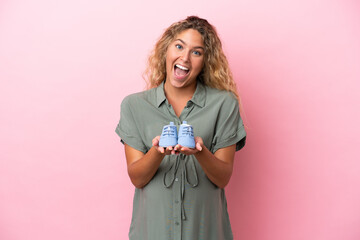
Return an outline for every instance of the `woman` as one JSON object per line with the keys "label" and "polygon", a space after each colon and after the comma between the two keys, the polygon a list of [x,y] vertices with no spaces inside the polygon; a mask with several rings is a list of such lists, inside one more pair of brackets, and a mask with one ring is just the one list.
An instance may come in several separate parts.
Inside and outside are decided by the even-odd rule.
{"label": "woman", "polygon": [[[197,239],[212,240],[224,240],[233,239],[227,208],[224,189],[231,177],[235,152],[244,146],[246,135],[240,115],[235,83],[232,78],[225,55],[222,50],[221,43],[213,26],[204,19],[193,16],[173,24],[166,30],[156,45],[153,53],[149,59],[148,71],[149,90],[127,96],[121,104],[121,118],[116,130],[124,145],[129,177],[136,188],[133,205],[133,215],[129,235],[130,240],[193,240]],[[182,121],[186,121],[193,126],[196,145],[194,150],[179,145],[165,148],[159,147],[159,136],[164,125],[168,125],[170,120],[179,126]]]}

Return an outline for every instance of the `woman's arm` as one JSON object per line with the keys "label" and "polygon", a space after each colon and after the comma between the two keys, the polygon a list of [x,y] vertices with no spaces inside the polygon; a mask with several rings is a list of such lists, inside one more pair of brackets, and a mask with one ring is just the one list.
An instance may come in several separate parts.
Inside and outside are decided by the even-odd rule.
{"label": "woman's arm", "polygon": [[235,154],[236,146],[235,144],[228,147],[222,148],[218,150],[213,154],[209,151],[203,143],[202,139],[199,137],[195,137],[196,145],[196,149],[191,149],[184,147],[178,146],[174,149],[181,151],[180,152],[188,155],[193,154],[197,159],[204,171],[208,178],[216,185],[220,188],[224,188],[228,183],[231,177],[233,169],[233,163]]}
{"label": "woman's arm", "polygon": [[158,136],[153,139],[153,146],[146,154],[129,146],[130,145],[125,144],[125,152],[127,163],[128,173],[132,183],[137,188],[142,188],[152,179],[165,155],[182,153],[188,155],[194,155],[197,159],[208,178],[216,185],[220,188],[224,188],[228,183],[231,178],[236,145],[235,144],[218,150],[213,154],[207,149],[200,137],[195,137],[196,145],[196,149],[191,149],[177,145],[174,150],[170,147],[165,149],[158,146],[160,136]]}
{"label": "woman's arm", "polygon": [[159,135],[153,139],[152,144],[154,145],[150,149],[146,154],[129,146],[129,145],[125,144],[125,154],[126,156],[128,173],[131,181],[136,188],[142,188],[152,179],[165,155],[168,155],[176,152],[170,147],[165,149],[158,146],[159,142]]}
{"label": "woman's arm", "polygon": [[235,145],[233,145],[228,147],[219,149],[213,154],[204,146],[201,151],[194,154],[209,179],[216,185],[220,188],[224,188],[230,180],[232,174],[233,168],[233,164],[235,152]]}

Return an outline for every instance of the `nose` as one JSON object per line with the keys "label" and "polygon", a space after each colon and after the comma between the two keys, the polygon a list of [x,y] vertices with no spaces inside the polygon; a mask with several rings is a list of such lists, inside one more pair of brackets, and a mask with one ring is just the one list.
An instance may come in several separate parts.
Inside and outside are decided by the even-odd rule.
{"label": "nose", "polygon": [[188,62],[189,60],[190,55],[190,51],[183,51],[181,57],[181,58],[184,62]]}

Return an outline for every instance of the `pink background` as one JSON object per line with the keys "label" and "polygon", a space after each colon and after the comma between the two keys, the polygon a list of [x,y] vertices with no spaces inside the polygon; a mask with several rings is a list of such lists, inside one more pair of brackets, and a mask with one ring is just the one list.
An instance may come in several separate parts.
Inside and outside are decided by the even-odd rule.
{"label": "pink background", "polygon": [[145,85],[141,76],[149,53],[159,36],[169,24],[193,14],[206,18],[217,27],[239,88],[244,108],[243,118],[247,126],[247,146],[236,154],[234,174],[227,188],[228,206],[235,239],[256,240],[360,240],[360,167],[359,148],[360,97],[360,4],[354,0],[287,0],[201,1],[185,0],[177,2],[155,0],[151,1],[37,0],[1,0],[0,6],[0,240],[105,240],[126,239],[131,218],[133,187],[128,179],[123,149],[114,130],[119,119],[120,103],[127,94],[143,90]]}

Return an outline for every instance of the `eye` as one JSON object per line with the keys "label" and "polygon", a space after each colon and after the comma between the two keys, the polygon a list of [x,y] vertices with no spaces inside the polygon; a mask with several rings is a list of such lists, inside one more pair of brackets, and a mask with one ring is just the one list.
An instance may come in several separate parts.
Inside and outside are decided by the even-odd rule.
{"label": "eye", "polygon": [[201,52],[197,51],[193,51],[194,54],[200,56],[201,56]]}
{"label": "eye", "polygon": [[177,44],[174,46],[178,49],[182,49],[183,47],[179,44]]}

